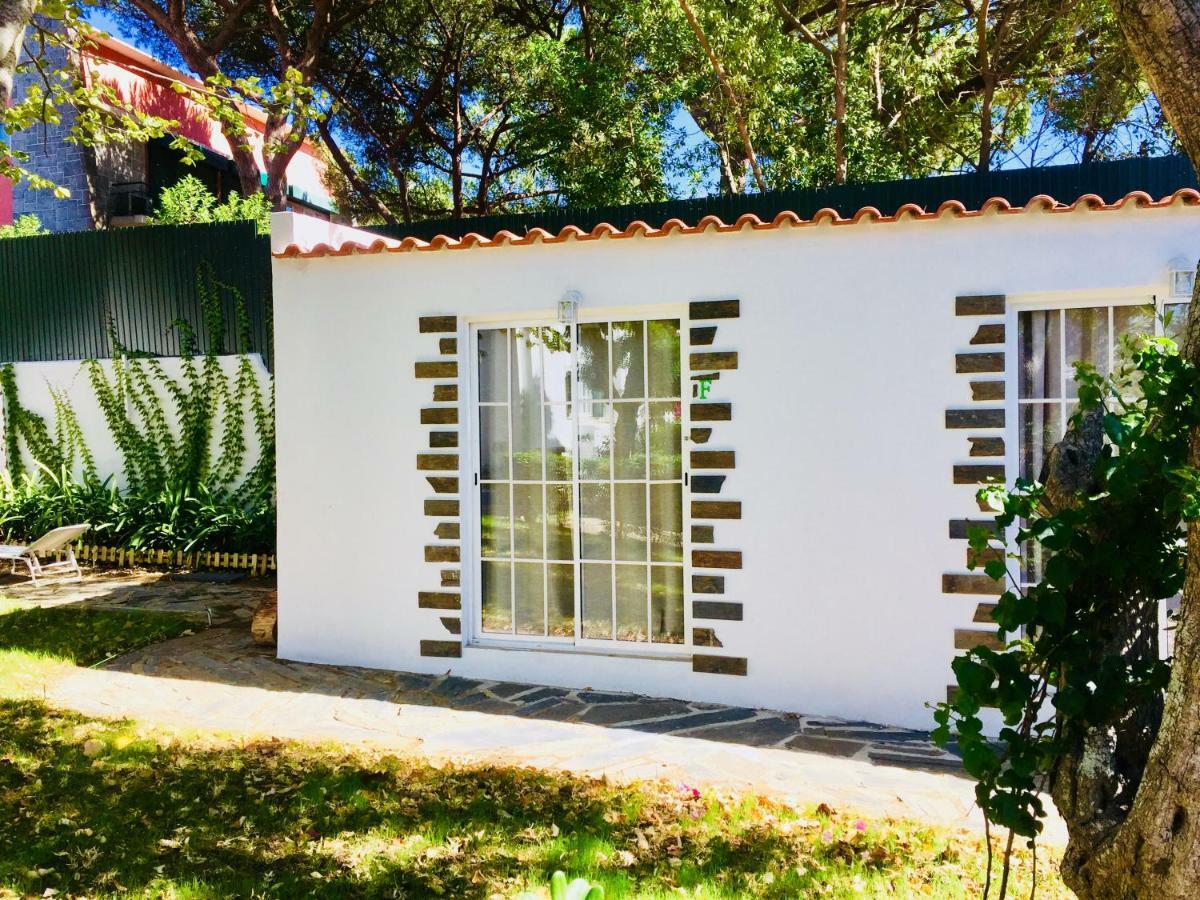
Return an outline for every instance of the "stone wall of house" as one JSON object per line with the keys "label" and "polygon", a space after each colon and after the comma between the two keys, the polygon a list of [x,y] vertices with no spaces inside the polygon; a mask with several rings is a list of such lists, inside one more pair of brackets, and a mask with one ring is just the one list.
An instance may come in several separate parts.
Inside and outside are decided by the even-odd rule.
{"label": "stone wall of house", "polygon": [[[120,142],[89,148],[68,141],[76,116],[75,109],[62,108],[60,123],[39,125],[12,136],[13,148],[28,154],[26,168],[71,192],[68,198],[58,198],[52,190],[35,188],[24,182],[13,188],[13,216],[35,214],[47,230],[56,233],[88,230],[106,224],[112,185],[147,181],[146,146],[141,142]],[[65,48],[47,46],[43,66],[48,72],[73,65]],[[41,75],[35,70],[20,73],[14,86],[17,99],[25,97],[30,88],[40,83]]]}
{"label": "stone wall of house", "polygon": [[[56,124],[41,124],[13,135],[11,142],[14,149],[29,154],[29,160],[23,165],[35,173],[70,191],[70,198],[60,199],[50,190],[33,188],[25,181],[13,187],[13,212],[15,217],[30,214],[37,215],[47,230],[54,232],[87,230],[93,227],[94,220],[89,189],[88,161],[85,149],[66,140],[75,121],[75,111],[69,107],[61,110],[61,121]],[[14,93],[17,100],[24,98],[32,85],[39,83],[41,77],[36,70],[27,70],[19,74],[14,85]],[[66,66],[69,61],[65,48],[47,46],[43,65],[48,71]]]}

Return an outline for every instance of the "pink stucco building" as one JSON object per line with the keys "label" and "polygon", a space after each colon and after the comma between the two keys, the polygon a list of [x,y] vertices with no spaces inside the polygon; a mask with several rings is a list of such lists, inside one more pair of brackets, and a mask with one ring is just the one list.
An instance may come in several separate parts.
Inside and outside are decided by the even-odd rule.
{"label": "pink stucco building", "polygon": [[[99,36],[86,53],[70,57],[61,52],[57,64],[79,66],[86,81],[107,84],[131,107],[179,123],[175,131],[203,150],[203,162],[186,167],[168,138],[84,149],[66,141],[74,117],[66,110],[61,125],[40,127],[13,136],[13,146],[30,154],[29,167],[71,191],[71,198],[59,201],[46,191],[35,191],[22,184],[15,187],[0,178],[0,225],[26,213],[35,213],[51,231],[70,231],[101,227],[143,223],[157,194],[185,174],[195,174],[220,196],[238,187],[228,141],[203,107],[171,88],[174,82],[199,87],[199,80],[115,38]],[[329,218],[333,204],[323,179],[326,164],[314,146],[305,142],[288,167],[289,206],[295,211]],[[243,110],[252,143],[260,157],[265,117],[260,110],[247,106]],[[18,96],[24,86],[17,83]]]}

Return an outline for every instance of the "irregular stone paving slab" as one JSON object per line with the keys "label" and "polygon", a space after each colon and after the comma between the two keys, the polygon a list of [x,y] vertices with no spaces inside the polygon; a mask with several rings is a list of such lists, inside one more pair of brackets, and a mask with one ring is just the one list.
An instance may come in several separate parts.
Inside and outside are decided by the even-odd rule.
{"label": "irregular stone paving slab", "polygon": [[868,750],[865,745],[858,741],[844,740],[815,735],[801,734],[786,741],[784,745],[789,749],[827,754],[844,757],[858,757]]}
{"label": "irregular stone paving slab", "polygon": [[379,671],[340,666],[320,666],[276,660],[272,649],[251,644],[245,625],[273,580],[247,579],[229,584],[186,581],[158,573],[93,573],[80,582],[56,582],[37,588],[20,579],[0,580],[0,593],[40,607],[73,604],[89,607],[181,612],[213,626],[215,630],[148,648],[109,664],[116,671],[252,686],[266,691],[313,694],[401,705],[468,710],[523,719],[585,723],[651,734],[671,734],[751,747],[770,747],[856,758],[883,764],[935,769],[960,767],[958,755],[931,744],[926,733],[865,722],[789,714],[588,689],[574,690],[525,683],[482,681],[460,677]]}
{"label": "irregular stone paving slab", "polygon": [[[780,715],[768,715],[747,721],[679,733],[686,736],[758,747],[776,747],[796,736],[798,723],[795,717]],[[857,749],[863,749],[862,745],[855,744]]]}
{"label": "irregular stone paving slab", "polygon": [[[551,688],[548,696],[532,685],[513,692],[507,684],[483,681],[463,695],[464,684],[452,684],[450,690],[462,698],[452,707],[438,694],[439,678],[346,667],[283,662],[255,651],[244,626],[212,628],[127,655],[103,669],[78,669],[46,689],[49,701],[92,715],[127,717],[168,730],[198,731],[242,740],[269,737],[363,746],[390,752],[417,754],[434,763],[527,766],[613,780],[662,779],[689,786],[762,793],[799,807],[824,803],[870,816],[907,816],[934,824],[982,830],[970,780],[925,763],[920,770],[876,763],[862,756],[863,742],[803,734],[804,717],[753,710],[747,719],[696,728],[684,736],[514,715],[524,694],[549,702],[545,714],[557,717],[574,708],[596,712],[608,704],[588,704],[583,692]],[[665,702],[691,710],[675,722],[724,709],[714,706],[621,695],[611,705],[654,707]],[[774,747],[749,746],[747,742],[727,742],[741,728],[782,734],[786,725],[801,731]],[[1050,818],[1043,840],[1061,845],[1066,839],[1061,820]],[[134,675],[136,667],[156,669],[158,676]],[[886,754],[903,744],[873,745]]]}
{"label": "irregular stone paving slab", "polygon": [[690,711],[689,705],[681,701],[661,700],[647,700],[643,702],[638,702],[623,694],[621,702],[612,702],[593,706],[583,714],[582,720],[591,724],[619,726],[649,719],[656,719],[668,716],[682,716]]}

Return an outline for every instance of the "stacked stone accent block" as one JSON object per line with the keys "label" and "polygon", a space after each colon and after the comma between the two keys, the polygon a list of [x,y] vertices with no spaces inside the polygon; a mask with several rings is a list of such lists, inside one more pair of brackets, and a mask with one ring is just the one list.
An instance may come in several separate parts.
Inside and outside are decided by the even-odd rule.
{"label": "stacked stone accent block", "polygon": [[[737,351],[721,349],[720,322],[740,317],[740,301],[734,300],[692,302],[688,313],[693,324],[689,333],[690,346],[689,365],[692,395],[689,413],[693,427],[690,434],[692,448],[689,453],[692,531],[691,565],[696,571],[691,580],[692,606],[693,646],[720,651],[723,647],[714,623],[743,620],[742,603],[724,598],[725,576],[717,572],[742,568],[742,551],[725,547],[721,540],[722,523],[742,519],[742,502],[719,497],[725,486],[729,471],[736,469],[736,452],[725,444],[733,417],[733,404],[721,399],[709,399],[718,384],[724,386],[721,375],[736,371],[740,363]],[[693,671],[706,674],[744,676],[748,670],[747,659],[698,651],[693,654]],[[707,381],[707,391],[700,388]]]}
{"label": "stacked stone accent block", "polygon": [[[954,355],[955,372],[963,376],[964,386],[970,397],[969,403],[945,410],[945,428],[962,433],[966,440],[965,454],[977,462],[953,464],[950,476],[955,485],[982,485],[991,481],[1006,481],[1004,429],[1006,425],[1005,408],[1005,324],[1006,298],[1002,295],[972,295],[956,297],[955,314],[976,324],[969,342],[970,350]],[[995,603],[978,601],[980,595],[994,597],[1002,592],[1001,585],[972,566],[980,567],[990,560],[1003,558],[998,547],[976,552],[966,548],[961,571],[942,573],[941,592],[971,602],[971,627],[955,629],[953,639],[955,650],[964,651],[981,646],[999,648],[1002,644],[990,616]],[[1001,534],[993,518],[963,518],[950,519],[947,535],[951,541],[965,541],[974,528],[986,528],[997,538]]]}
{"label": "stacked stone accent block", "polygon": [[419,422],[426,434],[429,451],[418,454],[416,464],[431,492],[423,501],[423,515],[430,520],[431,542],[423,548],[426,563],[436,568],[440,591],[418,591],[418,608],[453,613],[437,617],[437,634],[420,639],[421,656],[454,658],[461,656],[461,581],[459,565],[461,561],[460,482],[459,473],[459,397],[458,322],[456,316],[429,316],[418,318],[419,334],[427,335],[429,358],[416,361],[414,368],[414,378],[431,383],[430,405],[419,410]]}

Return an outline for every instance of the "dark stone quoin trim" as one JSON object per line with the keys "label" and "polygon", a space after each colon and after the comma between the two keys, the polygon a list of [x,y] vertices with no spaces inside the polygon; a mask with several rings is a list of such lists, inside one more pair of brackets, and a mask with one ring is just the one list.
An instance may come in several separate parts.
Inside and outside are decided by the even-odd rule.
{"label": "dark stone quoin trim", "polygon": [[[1004,352],[1006,299],[1004,295],[969,295],[955,298],[955,316],[988,319],[976,323],[969,341],[972,351],[956,353],[954,366],[970,396],[970,404],[946,409],[945,428],[963,432],[966,439],[965,455],[972,457],[991,457],[995,461],[984,463],[955,463],[950,473],[952,483],[958,485],[981,485],[993,480],[1006,481],[1004,428],[1007,422],[1004,409],[1006,360]],[[1000,638],[989,616],[995,604],[978,602],[980,596],[998,596],[1001,592],[1001,585],[979,570],[970,571],[971,564],[981,566],[989,560],[1003,557],[998,547],[979,552],[966,551],[963,570],[941,573],[941,592],[962,602],[964,627],[954,629],[952,638],[955,651],[965,651],[979,646],[1000,648]],[[999,528],[994,519],[955,518],[949,521],[948,538],[954,541],[965,541],[973,528],[985,528],[998,538]],[[952,697],[955,689],[947,688],[947,696]]]}
{"label": "dark stone quoin trim", "polygon": [[[690,476],[692,539],[692,568],[700,571],[691,577],[691,594],[702,597],[725,593],[725,575],[707,574],[705,570],[726,570],[742,568],[742,551],[721,548],[720,537],[725,523],[742,519],[742,501],[719,498],[729,476],[720,473],[736,469],[736,451],[727,448],[730,436],[727,424],[733,420],[733,403],[712,397],[729,383],[720,376],[738,370],[740,357],[736,350],[722,349],[721,321],[740,317],[739,300],[719,301],[698,301],[690,304],[689,319],[715,323],[689,329],[691,346],[717,349],[690,353],[689,363],[692,398],[689,411],[691,421],[706,426],[691,429]],[[724,649],[716,623],[743,620],[742,604],[732,599],[691,599],[694,648]],[[744,676],[748,672],[748,659],[707,653],[693,653],[693,672],[717,675]],[[705,444],[705,449],[695,449],[696,444]]]}
{"label": "dark stone quoin trim", "polygon": [[[457,452],[436,452],[440,450],[456,451],[459,445],[459,416],[457,404],[459,395],[458,322],[456,316],[429,316],[418,319],[419,334],[432,336],[423,349],[431,356],[454,357],[450,359],[428,359],[415,362],[414,377],[435,380],[430,397],[433,405],[419,410],[419,422],[426,430],[428,447],[435,452],[417,454],[417,470],[424,475],[432,494],[423,500],[422,514],[431,520],[431,537],[435,542],[424,547],[424,557],[442,591],[418,590],[418,608],[443,612],[461,611],[460,568],[445,568],[446,564],[459,564],[461,559],[461,528],[459,494],[459,456]],[[442,615],[428,620],[429,637],[419,638],[420,655],[428,657],[458,658],[462,656],[461,619],[457,616]],[[425,473],[447,473],[439,476]]]}

